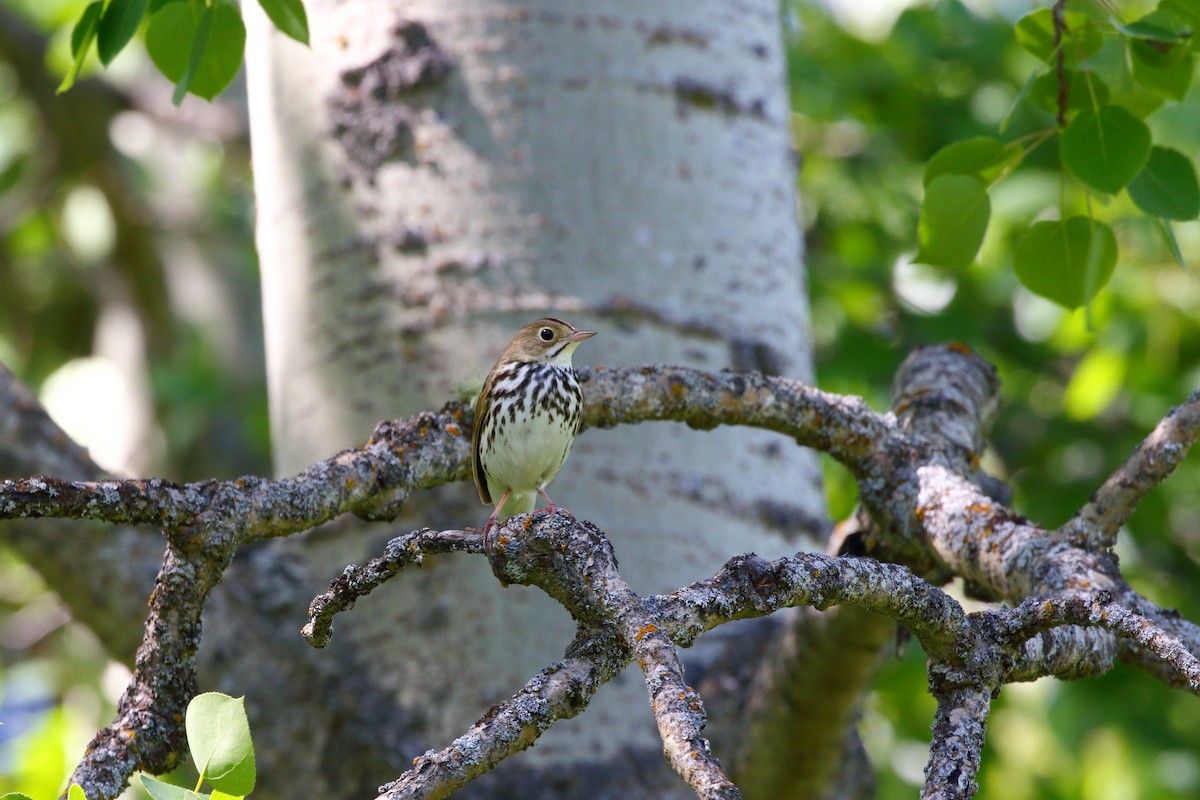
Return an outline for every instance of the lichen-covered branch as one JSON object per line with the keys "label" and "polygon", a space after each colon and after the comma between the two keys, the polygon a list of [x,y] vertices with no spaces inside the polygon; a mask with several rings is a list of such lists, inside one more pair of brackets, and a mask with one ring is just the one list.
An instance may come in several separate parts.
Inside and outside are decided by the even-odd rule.
{"label": "lichen-covered branch", "polygon": [[324,648],[332,638],[332,619],[338,613],[351,609],[357,600],[384,582],[405,566],[422,563],[426,555],[451,552],[483,552],[480,537],[459,531],[436,531],[424,529],[390,540],[383,555],[372,560],[362,567],[348,566],[338,578],[334,580],[329,590],[313,600],[309,608],[309,621],[301,630],[301,634],[313,647]]}
{"label": "lichen-covered branch", "polygon": [[1126,462],[1113,473],[1078,512],[1055,533],[1058,537],[1097,549],[1113,546],[1118,530],[1129,518],[1148,492],[1165,480],[1177,467],[1200,435],[1200,390],[1195,390],[1186,402],[1172,409],[1137,447]]}
{"label": "lichen-covered branch", "polygon": [[[1124,581],[1115,558],[1102,545],[1146,491],[1167,476],[1196,437],[1200,392],[1172,413],[1077,517],[1071,535],[1053,535],[1008,508],[1004,491],[978,469],[984,429],[995,404],[997,382],[992,368],[964,347],[950,346],[914,352],[897,373],[895,415],[874,413],[859,399],[831,395],[793,381],[750,373],[707,373],[676,367],[584,370],[586,423],[594,428],[670,418],[702,429],[724,424],[751,425],[784,433],[841,460],[856,476],[870,524],[863,527],[862,546],[873,559],[802,554],[774,561],[738,555],[711,579],[660,596],[640,598],[621,579],[609,541],[594,527],[561,513],[511,517],[488,554],[500,581],[537,585],[563,605],[581,626],[563,661],[550,666],[447,749],[422,755],[413,769],[385,788],[388,797],[441,796],[531,743],[554,721],[579,713],[597,687],[634,659],[641,665],[668,760],[701,797],[736,797],[737,792],[703,737],[704,705],[684,677],[676,650],[717,625],[790,607],[847,605],[885,615],[913,631],[931,658],[931,690],[939,701],[926,796],[970,796],[987,716],[987,700],[1003,683],[1046,675],[1070,677],[1107,671],[1116,655],[1195,692],[1200,684],[1200,628],[1141,597]],[[96,797],[111,797],[135,768],[160,769],[178,757],[180,741],[158,709],[177,711],[193,689],[192,665],[204,600],[240,545],[305,531],[347,512],[372,520],[392,520],[411,493],[467,476],[470,410],[452,403],[438,413],[380,425],[367,445],[320,462],[290,478],[173,484],[158,480],[82,482],[42,476],[0,483],[0,518],[63,516],[159,526],[170,543],[133,680],[114,725],[102,732],[77,773]],[[475,533],[424,530],[393,541],[386,553],[363,568],[349,568],[314,605],[305,636],[319,647],[330,640],[332,616],[427,552],[481,552]],[[970,615],[932,583],[959,574],[973,593],[1018,606]],[[186,594],[176,589],[182,576],[204,575]],[[120,749],[129,738],[147,743]]]}
{"label": "lichen-covered branch", "polygon": [[169,547],[153,591],[142,644],[138,650],[133,677],[119,700],[116,719],[94,736],[68,784],[79,784],[91,798],[112,798],[121,794],[135,770],[158,774],[170,771],[178,764],[185,750],[184,711],[196,692],[195,657],[201,641],[201,617],[209,594],[235,552],[234,546],[229,542],[215,550],[224,557],[219,569],[207,569],[207,565]]}
{"label": "lichen-covered branch", "polygon": [[533,745],[539,736],[557,720],[574,717],[583,711],[598,688],[621,672],[628,663],[629,655],[611,627],[582,631],[568,648],[564,659],[546,667],[507,701],[495,706],[465,734],[440,751],[431,750],[414,759],[414,767],[397,779],[379,788],[380,800],[398,800],[402,798],[442,798],[496,766],[504,759]]}
{"label": "lichen-covered branch", "polygon": [[930,757],[925,771],[926,782],[920,796],[924,800],[965,800],[972,797],[977,789],[975,777],[979,769],[992,693],[988,689],[971,685],[964,686],[942,685],[947,680],[936,667],[930,677],[931,690],[938,702],[933,728]]}

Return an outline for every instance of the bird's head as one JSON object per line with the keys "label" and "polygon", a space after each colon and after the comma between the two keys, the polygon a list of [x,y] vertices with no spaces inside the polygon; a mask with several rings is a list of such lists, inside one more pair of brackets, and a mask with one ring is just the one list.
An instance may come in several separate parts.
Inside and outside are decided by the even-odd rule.
{"label": "bird's head", "polygon": [[503,358],[518,361],[539,361],[561,366],[570,366],[573,352],[580,342],[595,335],[595,331],[580,330],[568,323],[554,318],[542,318],[526,325],[519,331],[506,348]]}

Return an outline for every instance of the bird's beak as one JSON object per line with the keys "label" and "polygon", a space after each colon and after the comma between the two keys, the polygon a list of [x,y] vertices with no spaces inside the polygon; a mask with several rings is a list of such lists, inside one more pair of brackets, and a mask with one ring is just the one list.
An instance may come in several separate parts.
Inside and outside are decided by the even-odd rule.
{"label": "bird's beak", "polygon": [[597,335],[597,331],[577,330],[567,336],[566,340],[570,342],[580,342]]}

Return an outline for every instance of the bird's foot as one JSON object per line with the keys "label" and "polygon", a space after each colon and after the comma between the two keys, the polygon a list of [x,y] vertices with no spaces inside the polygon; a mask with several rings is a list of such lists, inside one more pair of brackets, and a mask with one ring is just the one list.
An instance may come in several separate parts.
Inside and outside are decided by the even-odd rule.
{"label": "bird's foot", "polygon": [[492,531],[496,529],[498,525],[495,512],[488,519],[481,530],[482,536],[482,548],[485,553],[490,549],[490,536]]}

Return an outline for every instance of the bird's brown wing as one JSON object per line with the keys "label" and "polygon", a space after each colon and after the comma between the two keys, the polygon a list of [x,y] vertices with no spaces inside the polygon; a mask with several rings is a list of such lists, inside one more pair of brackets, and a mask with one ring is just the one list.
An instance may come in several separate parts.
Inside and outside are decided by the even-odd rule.
{"label": "bird's brown wing", "polygon": [[489,374],[477,398],[474,411],[474,424],[472,440],[472,473],[479,495],[482,504],[487,505],[493,504],[487,484],[487,480],[480,457],[481,435],[485,426],[486,416],[490,409],[486,399],[490,393],[491,386],[493,382],[493,375]]}

